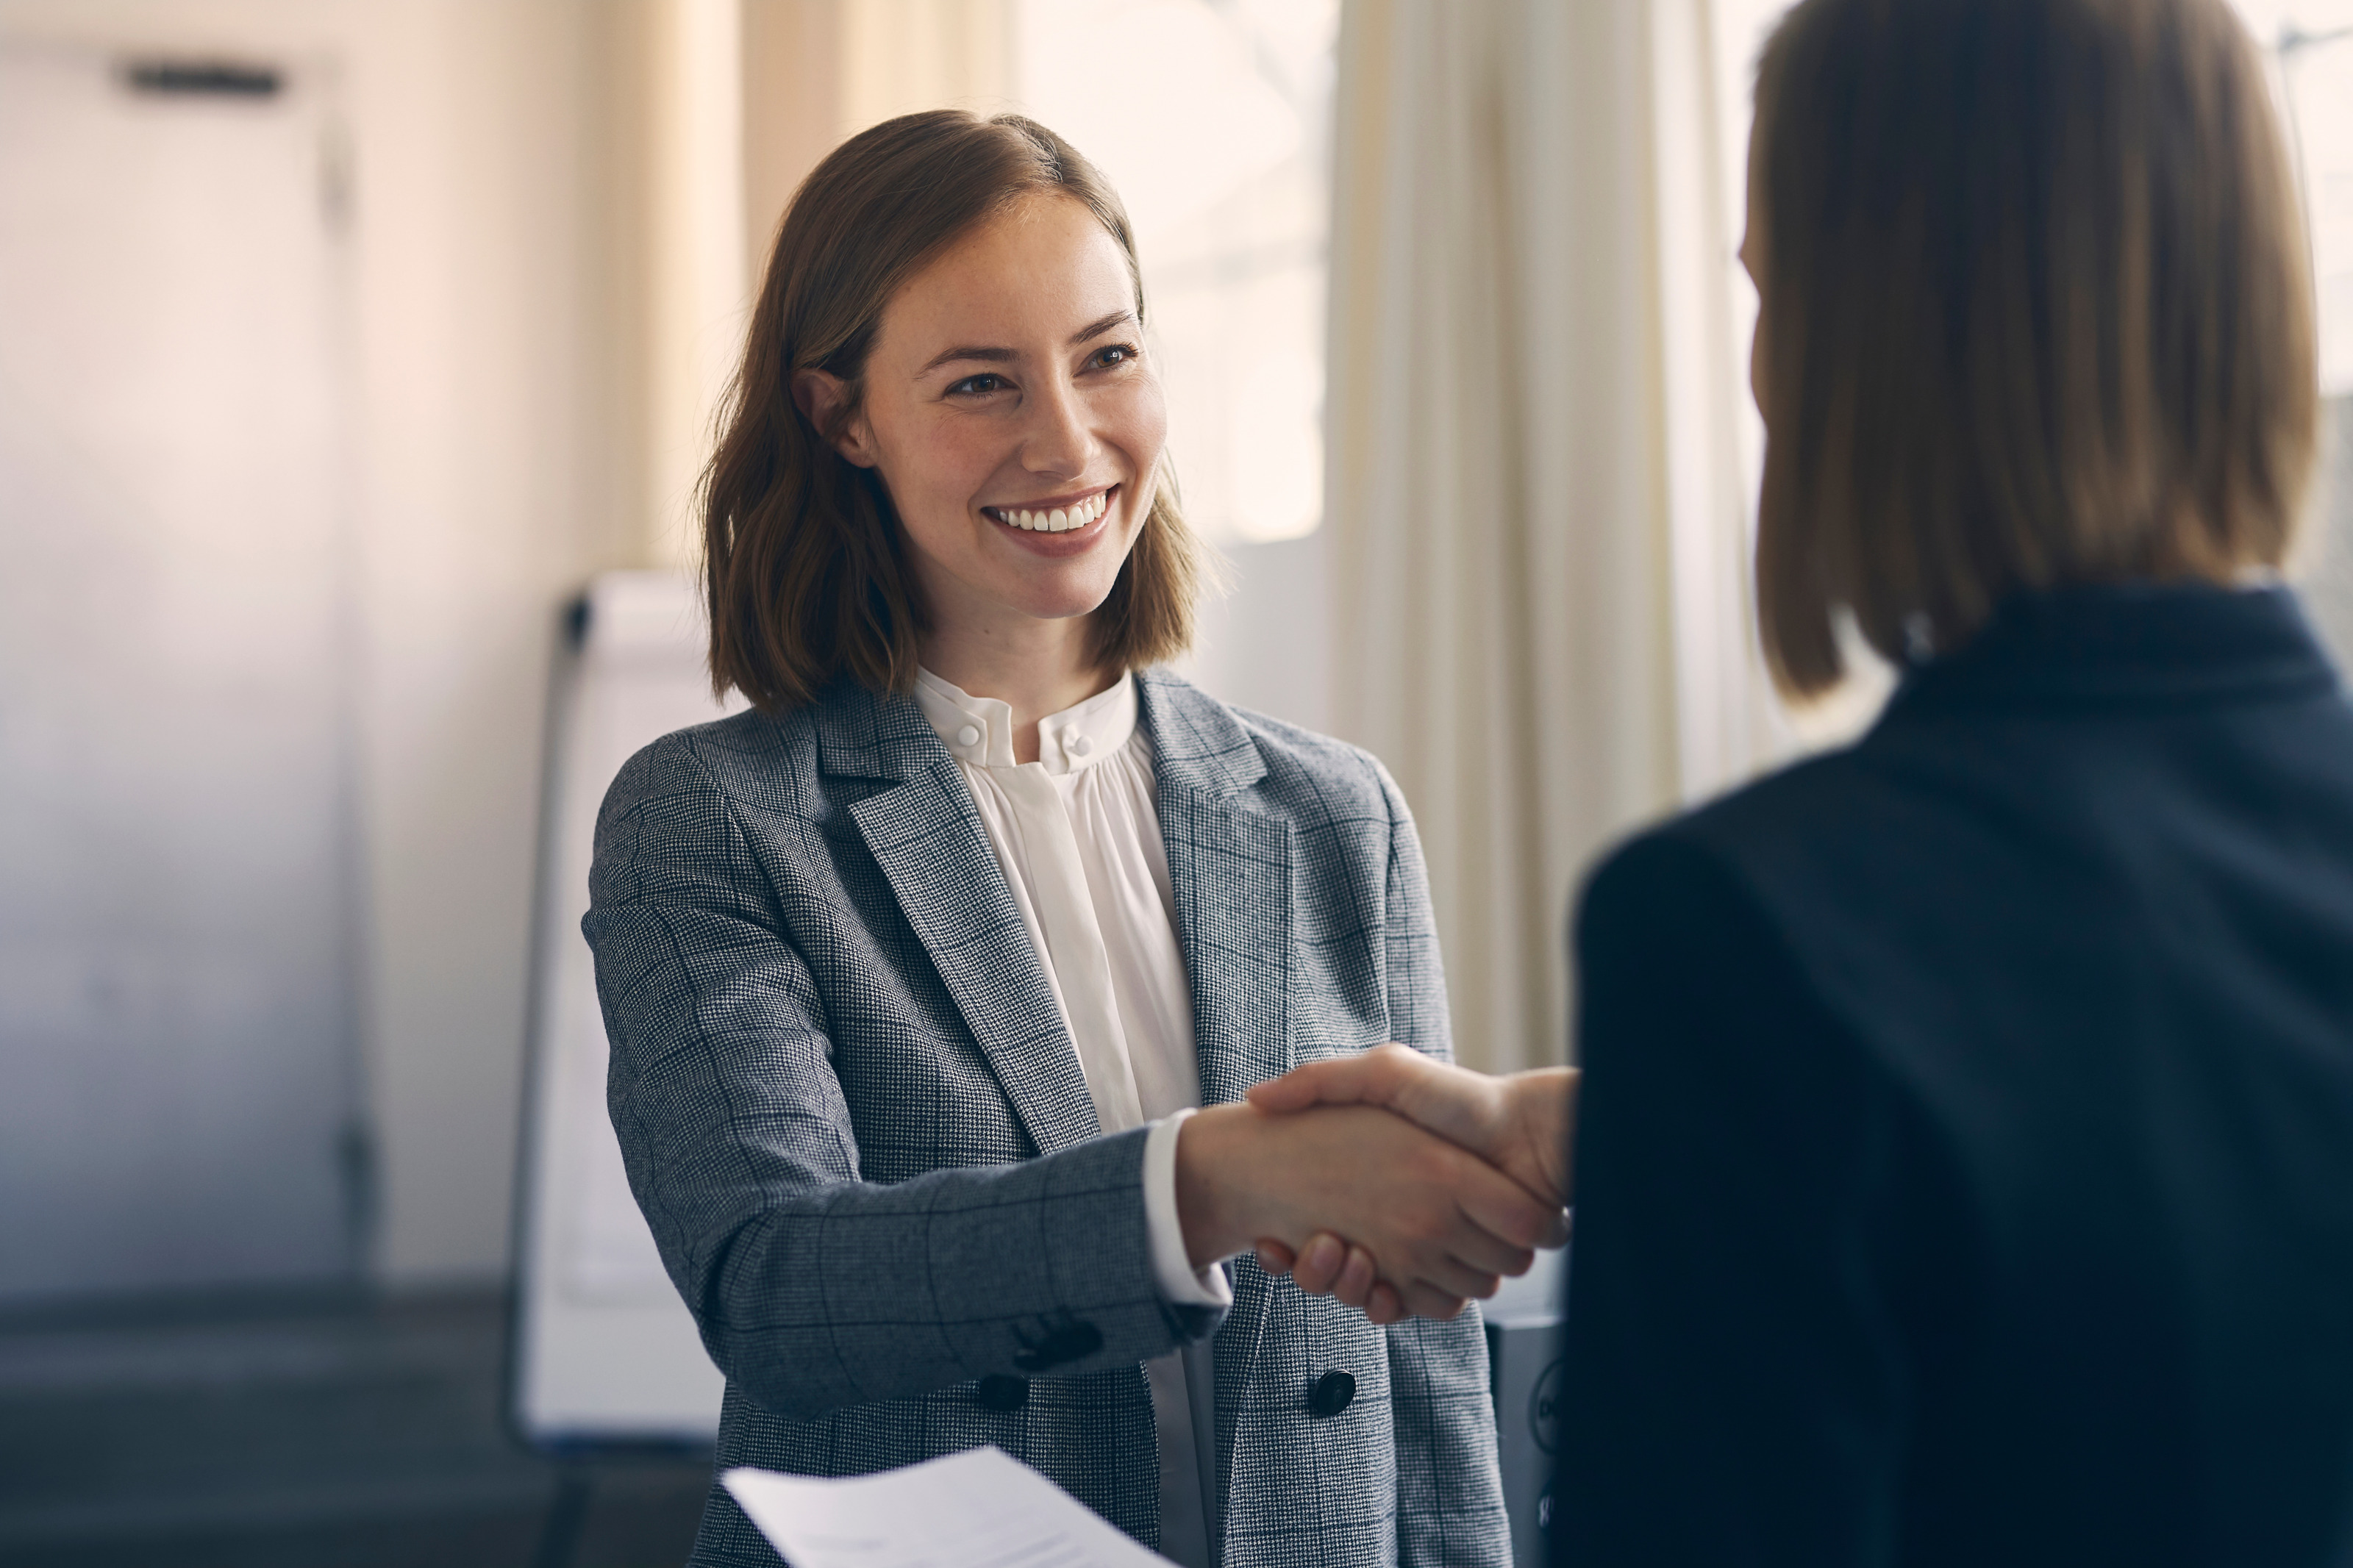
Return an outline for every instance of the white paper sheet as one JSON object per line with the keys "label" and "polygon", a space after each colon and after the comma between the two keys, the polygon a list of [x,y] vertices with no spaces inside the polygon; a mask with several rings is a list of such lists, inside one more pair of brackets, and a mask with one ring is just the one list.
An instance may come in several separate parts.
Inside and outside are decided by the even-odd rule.
{"label": "white paper sheet", "polygon": [[798,1477],[745,1468],[727,1470],[721,1479],[741,1507],[793,1568],[1166,1568],[1167,1561],[1139,1545],[1037,1472],[991,1445],[892,1471],[840,1479]]}

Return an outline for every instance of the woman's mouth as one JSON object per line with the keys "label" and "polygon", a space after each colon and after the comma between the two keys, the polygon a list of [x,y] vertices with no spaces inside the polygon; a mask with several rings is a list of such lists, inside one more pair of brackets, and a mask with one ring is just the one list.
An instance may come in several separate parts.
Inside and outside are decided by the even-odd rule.
{"label": "woman's mouth", "polygon": [[995,521],[1023,531],[1040,533],[1061,533],[1083,530],[1106,514],[1116,485],[1089,496],[1058,505],[1043,505],[1029,507],[986,507],[982,509]]}

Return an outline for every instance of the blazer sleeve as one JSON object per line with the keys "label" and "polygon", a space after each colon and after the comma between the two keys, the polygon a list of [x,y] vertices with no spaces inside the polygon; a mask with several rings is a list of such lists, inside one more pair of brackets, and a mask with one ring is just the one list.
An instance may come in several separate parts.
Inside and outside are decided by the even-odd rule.
{"label": "blazer sleeve", "polygon": [[794,945],[727,797],[679,736],[643,752],[617,778],[600,815],[585,932],[592,949],[611,1052],[607,1098],[633,1189],[711,1356],[733,1384],[771,1411],[807,1419],[850,1404],[923,1394],[976,1377],[1081,1373],[1131,1364],[1213,1331],[1221,1313],[1164,1304],[1153,1282],[1142,1184],[1145,1128],[1015,1163],[944,1169],[891,1185],[863,1181],[849,1108],[833,1068],[827,1007],[809,964]]}
{"label": "blazer sleeve", "polygon": [[1819,1002],[1772,923],[1731,870],[1697,845],[1652,837],[1617,855],[1589,884],[1576,933],[1582,1087],[1576,1154],[1576,1205],[1553,1532],[1554,1563],[1581,1565],[1686,1563],[1846,1568],[1891,1562],[1907,1385],[1883,1265],[1892,1099],[1846,1030]]}
{"label": "blazer sleeve", "polygon": [[[1386,1329],[1398,1476],[1398,1557],[1404,1568],[1482,1564],[1504,1568],[1510,1561],[1509,1531],[1502,1494],[1482,1319],[1473,1304],[1447,1323],[1416,1319]],[[1425,865],[1414,824],[1402,794],[1384,768],[1378,774],[1390,820],[1384,904],[1384,952],[1389,1029],[1394,1038],[1443,1060],[1452,1060],[1445,985]]]}

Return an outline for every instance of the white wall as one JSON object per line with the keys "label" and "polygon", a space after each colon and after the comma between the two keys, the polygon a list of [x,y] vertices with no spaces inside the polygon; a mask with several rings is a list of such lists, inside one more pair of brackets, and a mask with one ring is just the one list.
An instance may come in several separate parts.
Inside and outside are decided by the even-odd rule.
{"label": "white wall", "polygon": [[614,471],[628,409],[613,367],[629,352],[628,313],[615,304],[614,222],[597,161],[612,145],[596,110],[612,49],[597,6],[555,0],[0,0],[0,35],[328,65],[336,74],[353,159],[353,492],[364,614],[361,747],[366,848],[364,1069],[380,1149],[376,1271],[394,1283],[491,1275],[504,1268],[517,1107],[545,665],[556,606],[591,571],[637,557],[645,531]]}

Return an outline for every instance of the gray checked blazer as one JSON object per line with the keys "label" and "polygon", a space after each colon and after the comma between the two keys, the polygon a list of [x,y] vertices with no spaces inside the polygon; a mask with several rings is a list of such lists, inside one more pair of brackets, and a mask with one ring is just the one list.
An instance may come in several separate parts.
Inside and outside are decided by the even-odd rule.
{"label": "gray checked blazer", "polygon": [[[621,770],[601,810],[586,921],[612,1050],[607,1099],[634,1191],[712,1357],[726,1376],[719,1461],[810,1474],[862,1474],[992,1442],[1026,1461],[1147,1546],[1158,1542],[1158,1452],[1143,1361],[1214,1332],[1221,1564],[1503,1564],[1509,1556],[1478,1315],[1382,1329],[1238,1259],[1229,1314],[1166,1305],[1153,1286],[1140,1174],[1145,1131],[1103,1136],[1069,1036],[962,777],[919,708],[843,682],[809,707],[777,717],[751,712],[664,737]],[[1400,1039],[1440,1056],[1449,1052],[1444,991],[1419,847],[1401,795],[1369,755],[1293,727],[1235,712],[1169,674],[1138,676],[1195,1016],[1204,1102],[1224,1103],[1302,1060]],[[774,1565],[778,1560],[723,1491],[714,1487],[691,1562]]]}

